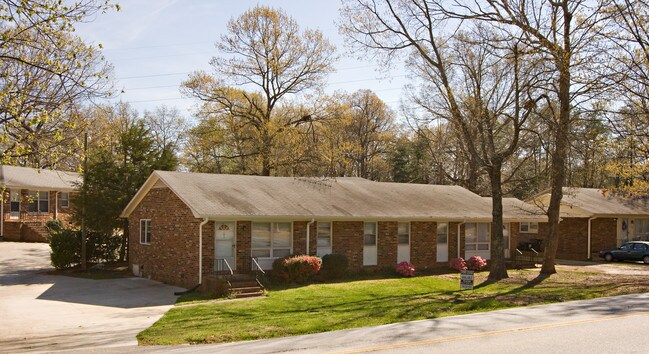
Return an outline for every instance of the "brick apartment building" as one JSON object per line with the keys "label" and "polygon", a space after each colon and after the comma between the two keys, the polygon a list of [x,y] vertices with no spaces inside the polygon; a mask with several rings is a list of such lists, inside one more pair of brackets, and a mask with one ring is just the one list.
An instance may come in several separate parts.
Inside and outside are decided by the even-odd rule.
{"label": "brick apartment building", "polygon": [[0,169],[0,186],[3,198],[0,204],[0,235],[4,240],[13,241],[47,242],[47,233],[44,226],[47,221],[57,219],[67,223],[69,219],[71,207],[70,202],[70,195],[75,189],[75,184],[81,180],[80,174],[69,172],[2,165]]}
{"label": "brick apartment building", "polygon": [[[560,208],[561,218],[558,229],[559,239],[557,258],[562,259],[583,260],[596,258],[600,250],[617,247],[628,241],[640,240],[649,241],[649,198],[622,198],[607,190],[587,188],[570,188],[566,186]],[[549,192],[543,192],[532,199],[530,203],[546,209],[549,204],[550,196]],[[547,224],[540,224],[536,232],[527,234],[526,238],[537,238],[545,241],[548,232]]]}
{"label": "brick apartment building", "polygon": [[[270,268],[274,259],[291,254],[308,254],[321,256],[330,253],[346,255],[353,270],[393,267],[400,261],[411,261],[417,269],[447,266],[449,259],[477,255],[489,259],[492,212],[490,199],[481,197],[461,187],[375,182],[359,178],[339,178],[333,179],[245,176],[154,171],[122,213],[129,221],[129,262],[134,274],[188,288],[201,283],[203,276],[225,268],[244,273],[256,264],[265,269]],[[516,245],[521,223],[547,222],[547,218],[535,208],[517,199],[507,198],[505,202],[505,226],[507,254]]]}

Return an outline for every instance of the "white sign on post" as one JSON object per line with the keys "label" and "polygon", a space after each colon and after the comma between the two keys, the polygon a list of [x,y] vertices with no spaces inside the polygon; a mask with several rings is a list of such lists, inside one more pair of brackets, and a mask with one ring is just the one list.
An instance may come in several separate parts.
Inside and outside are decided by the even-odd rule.
{"label": "white sign on post", "polygon": [[460,286],[461,290],[473,290],[474,286],[474,271],[472,270],[463,270],[461,271],[460,280]]}

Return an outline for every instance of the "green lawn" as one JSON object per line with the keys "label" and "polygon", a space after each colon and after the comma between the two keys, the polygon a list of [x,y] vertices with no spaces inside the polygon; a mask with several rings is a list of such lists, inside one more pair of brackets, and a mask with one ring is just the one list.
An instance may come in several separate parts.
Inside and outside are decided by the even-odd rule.
{"label": "green lawn", "polygon": [[[646,279],[610,277],[588,273],[564,272],[542,280],[537,277],[538,271],[510,271],[511,278],[494,284],[478,286],[474,291],[459,291],[459,276],[426,276],[411,278],[397,278],[353,281],[329,284],[314,284],[308,286],[270,290],[267,297],[244,301],[221,302],[173,308],[151,327],[137,335],[141,344],[215,343],[287,336],[448,316],[542,303],[584,299],[626,293],[649,291]],[[486,272],[478,275],[478,282],[484,280]]]}

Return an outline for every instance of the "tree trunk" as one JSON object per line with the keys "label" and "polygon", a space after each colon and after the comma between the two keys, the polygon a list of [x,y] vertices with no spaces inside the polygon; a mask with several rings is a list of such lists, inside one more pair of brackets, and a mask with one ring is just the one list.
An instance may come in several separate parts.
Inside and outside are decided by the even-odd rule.
{"label": "tree trunk", "polygon": [[555,133],[555,150],[552,155],[551,168],[552,176],[550,204],[547,211],[549,226],[548,236],[546,241],[544,261],[541,270],[541,274],[551,274],[556,273],[555,262],[558,245],[558,229],[560,218],[560,205],[563,195],[563,189],[566,173],[565,168],[568,146],[568,134],[571,130],[570,113],[570,75],[569,62],[558,60],[559,70],[560,68],[559,85],[560,114]]}
{"label": "tree trunk", "polygon": [[128,260],[128,255],[127,248],[128,250],[129,228],[129,224],[128,219],[124,219],[123,222],[123,232],[122,243],[119,256],[119,262],[123,262]]}
{"label": "tree trunk", "polygon": [[505,261],[504,250],[503,217],[501,170],[502,166],[498,163],[491,166],[489,173],[491,185],[493,228],[492,227],[490,271],[488,279],[492,281],[497,281],[508,277]]}

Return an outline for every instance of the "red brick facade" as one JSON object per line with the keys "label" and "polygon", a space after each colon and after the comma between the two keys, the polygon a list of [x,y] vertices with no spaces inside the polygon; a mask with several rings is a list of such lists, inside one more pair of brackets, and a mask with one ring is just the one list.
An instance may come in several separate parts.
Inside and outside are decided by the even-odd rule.
{"label": "red brick facade", "polygon": [[[142,276],[187,288],[192,287],[198,283],[198,237],[201,220],[194,218],[188,207],[168,188],[153,188],[146,195],[129,217],[129,259],[131,266],[137,265]],[[151,235],[150,244],[140,244],[140,219],[150,219]],[[204,236],[215,234],[204,229]],[[209,243],[214,244],[208,240],[204,240],[204,247]],[[204,259],[214,256],[204,253]]]}
{"label": "red brick facade", "polygon": [[[199,253],[198,240],[200,219],[194,218],[188,207],[173,193],[167,188],[154,188],[142,200],[129,217],[130,236],[129,241],[129,253],[131,266],[136,266],[143,276],[187,288],[192,287],[198,283],[198,271]],[[377,266],[363,267],[363,247],[364,221],[332,221],[332,252],[347,256],[351,270],[392,268],[397,264],[398,236],[398,223],[394,221],[377,221]],[[447,266],[447,262],[437,262],[437,223],[433,221],[412,221],[410,225],[410,259],[416,269],[421,270]],[[236,220],[236,266],[239,271],[250,270],[252,221],[248,220]],[[202,271],[203,277],[210,275],[214,269],[215,222],[209,221],[203,227],[203,256]],[[292,223],[292,254],[304,254],[306,250],[306,228],[309,220],[297,220]],[[459,222],[449,223],[448,252],[449,260],[457,257],[457,233]],[[151,219],[151,244],[140,244],[140,219]],[[315,256],[317,247],[317,222],[313,222],[310,229],[310,253]],[[518,224],[512,224],[512,246],[517,241]],[[462,255],[464,251],[464,238],[460,244]],[[463,235],[464,225],[459,227]]]}
{"label": "red brick facade", "polygon": [[414,265],[415,269],[428,269],[436,266],[437,250],[437,244],[436,240],[437,236],[437,222],[411,222],[410,226],[411,238],[411,263]]}
{"label": "red brick facade", "polygon": [[333,222],[332,239],[332,253],[345,255],[348,259],[350,269],[357,270],[361,268],[363,264],[364,228],[364,223],[361,221],[342,221],[340,222]]}
{"label": "red brick facade", "polygon": [[398,229],[398,222],[378,222],[377,243],[377,268],[386,268],[393,267],[397,262],[397,255],[398,239],[397,235]]}
{"label": "red brick facade", "polygon": [[[558,230],[559,236],[559,242],[556,256],[558,259],[581,260],[586,260],[589,258],[588,251],[588,218],[564,218],[559,224]],[[617,246],[617,219],[613,218],[598,218],[591,221],[591,259],[597,258],[598,251],[609,248],[613,248]],[[539,234],[529,234],[533,238],[538,238],[546,242],[548,234],[548,229],[547,224],[539,224]]]}
{"label": "red brick facade", "polygon": [[62,221],[67,227],[70,222],[71,204],[68,199],[68,207],[63,207],[62,203],[61,192],[50,191],[49,194],[48,212],[29,212],[29,202],[32,198],[29,195],[30,190],[22,189],[20,192],[20,210],[19,214],[16,218],[12,218],[10,210],[10,190],[5,192],[2,218],[4,223],[4,239],[10,241],[39,242],[48,242],[47,233],[44,226],[47,221],[57,219]]}

